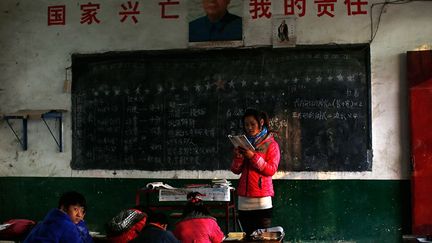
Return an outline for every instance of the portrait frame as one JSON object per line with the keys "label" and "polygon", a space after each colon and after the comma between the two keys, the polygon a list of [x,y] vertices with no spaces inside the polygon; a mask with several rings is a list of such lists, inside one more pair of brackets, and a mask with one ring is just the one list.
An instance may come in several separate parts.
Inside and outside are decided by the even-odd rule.
{"label": "portrait frame", "polygon": [[188,13],[186,19],[188,23],[188,46],[194,48],[230,47],[238,47],[243,46],[243,34],[244,30],[243,11],[243,0],[231,0],[226,9],[228,11],[230,19],[224,17],[217,25],[224,24],[223,28],[220,29],[224,32],[219,32],[216,36],[210,33],[210,31],[207,27],[210,22],[208,20],[203,1],[206,0],[189,0],[187,5]]}
{"label": "portrait frame", "polygon": [[297,19],[294,17],[289,17],[282,15],[277,15],[272,17],[272,43],[273,47],[295,47],[296,45],[297,38],[296,33],[296,25]]}

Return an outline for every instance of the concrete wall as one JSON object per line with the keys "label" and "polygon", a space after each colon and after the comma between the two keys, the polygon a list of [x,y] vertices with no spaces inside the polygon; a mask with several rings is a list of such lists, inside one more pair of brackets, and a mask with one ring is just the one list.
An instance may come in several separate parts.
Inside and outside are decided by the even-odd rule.
{"label": "concrete wall", "polygon": [[[97,17],[101,22],[97,24],[80,24],[80,5],[88,1],[2,0],[0,4],[0,113],[14,112],[21,109],[71,109],[71,94],[63,92],[66,68],[71,66],[71,53],[99,53],[112,51],[183,49],[188,48],[187,23],[199,6],[195,1],[180,0],[178,6],[167,7],[167,14],[178,15],[178,19],[163,19],[158,1],[139,1],[139,13],[135,25],[130,18],[121,23],[119,13],[120,5],[127,1],[113,0],[101,1]],[[379,22],[379,27],[371,46],[372,106],[372,120],[373,166],[371,172],[351,173],[346,172],[326,173],[301,172],[277,174],[274,178],[287,179],[406,179],[409,175],[409,142],[405,56],[406,51],[432,47],[431,2],[415,2],[404,4],[390,4],[385,6],[379,19],[380,8],[384,5],[378,5],[371,10],[371,5],[379,1],[369,1],[368,6],[362,8],[367,14],[349,16],[342,0],[335,4],[334,16],[317,16],[318,6],[311,1],[307,1],[305,16],[297,17],[297,45],[366,43],[371,41],[371,25],[376,29]],[[221,177],[236,178],[228,171],[186,173],[181,171],[165,173],[138,171],[111,171],[74,171],[70,169],[71,153],[71,117],[69,111],[65,114],[64,131],[64,152],[60,153],[42,121],[30,121],[29,126],[29,150],[23,151],[4,121],[0,121],[0,176],[41,176],[76,177],[205,178]],[[271,18],[251,18],[249,1],[234,0],[231,5],[244,16],[244,46],[271,46]],[[66,5],[66,25],[48,25],[48,6]],[[283,14],[283,1],[272,0],[270,10],[274,16]],[[20,123],[14,123],[15,127],[19,128]]]}

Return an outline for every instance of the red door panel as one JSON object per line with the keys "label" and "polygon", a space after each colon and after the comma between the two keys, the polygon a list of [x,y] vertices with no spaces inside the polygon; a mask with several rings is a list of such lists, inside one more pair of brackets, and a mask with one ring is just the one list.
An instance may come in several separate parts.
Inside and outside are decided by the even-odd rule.
{"label": "red door panel", "polygon": [[412,228],[413,234],[420,235],[432,235],[432,51],[407,52],[407,74],[410,90],[410,117],[411,139],[411,153],[413,165],[413,170],[411,183],[412,187]]}

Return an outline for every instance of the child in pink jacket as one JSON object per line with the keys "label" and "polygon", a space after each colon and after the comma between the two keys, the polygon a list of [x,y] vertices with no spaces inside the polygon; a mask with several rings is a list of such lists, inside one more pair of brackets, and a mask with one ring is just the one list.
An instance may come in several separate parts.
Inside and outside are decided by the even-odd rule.
{"label": "child in pink jacket", "polygon": [[215,218],[210,216],[208,209],[203,205],[202,201],[198,192],[193,192],[188,194],[188,202],[182,216],[181,220],[177,223],[173,232],[177,239],[178,239],[183,243],[219,243],[223,241],[224,235],[219,226]]}

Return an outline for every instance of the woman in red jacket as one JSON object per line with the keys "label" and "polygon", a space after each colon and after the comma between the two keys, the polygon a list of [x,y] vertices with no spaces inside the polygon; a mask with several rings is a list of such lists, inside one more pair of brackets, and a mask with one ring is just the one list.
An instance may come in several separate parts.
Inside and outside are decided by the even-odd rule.
{"label": "woman in red jacket", "polygon": [[253,109],[247,109],[242,119],[243,127],[246,136],[256,150],[248,150],[238,147],[234,149],[234,157],[231,167],[231,171],[236,174],[241,174],[237,190],[239,219],[243,229],[249,237],[252,232],[257,229],[271,227],[272,209],[272,198],[274,195],[272,177],[276,172],[279,164],[280,156],[279,146],[274,139],[272,132],[269,131],[269,120],[267,114]]}
{"label": "woman in red jacket", "polygon": [[223,241],[224,235],[217,223],[216,219],[210,216],[210,212],[208,210],[203,204],[201,198],[200,199],[201,194],[197,192],[192,192],[187,195],[188,202],[182,215],[181,220],[177,223],[173,232],[176,238],[180,240],[183,243],[219,243]]}

